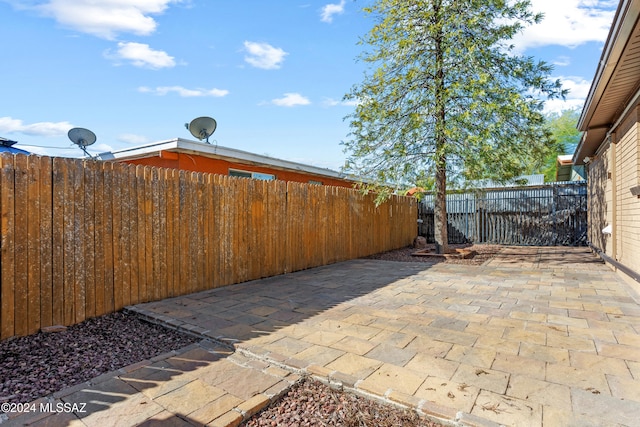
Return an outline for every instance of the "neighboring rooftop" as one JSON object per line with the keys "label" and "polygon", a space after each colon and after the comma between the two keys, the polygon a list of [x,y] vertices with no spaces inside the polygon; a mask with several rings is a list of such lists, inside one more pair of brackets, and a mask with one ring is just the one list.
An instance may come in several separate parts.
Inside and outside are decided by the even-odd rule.
{"label": "neighboring rooftop", "polygon": [[97,158],[107,161],[127,161],[160,155],[164,152],[168,152],[199,155],[222,160],[231,160],[250,165],[266,165],[275,169],[303,172],[310,174],[345,180],[355,180],[346,174],[333,170],[252,153],[232,148],[187,140],[180,138],[176,138],[140,146],[99,154]]}
{"label": "neighboring rooftop", "polygon": [[27,151],[13,147],[17,142],[17,141],[10,140],[2,137],[0,137],[0,153],[4,152],[8,152],[14,154],[32,154]]}
{"label": "neighboring rooftop", "polygon": [[522,186],[538,186],[544,184],[544,174],[535,174],[531,175],[522,175],[514,178],[504,183],[499,182],[491,180],[481,180],[477,182],[476,188],[488,189],[497,188],[502,188]]}
{"label": "neighboring rooftop", "polygon": [[565,155],[561,155],[557,156],[556,181],[562,182],[571,181],[577,181],[584,180],[586,175],[585,174],[583,165],[575,166],[573,164],[573,155],[569,154]]}

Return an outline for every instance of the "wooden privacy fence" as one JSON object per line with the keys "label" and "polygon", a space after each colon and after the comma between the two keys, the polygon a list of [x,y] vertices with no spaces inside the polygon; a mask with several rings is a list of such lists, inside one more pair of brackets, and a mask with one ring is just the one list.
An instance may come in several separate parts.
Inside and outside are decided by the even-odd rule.
{"label": "wooden privacy fence", "polygon": [[408,245],[415,236],[417,204],[413,198],[395,197],[376,208],[373,195],[364,195],[352,189],[275,181],[264,181],[133,165],[85,160],[2,154],[0,158],[0,211],[1,217],[0,276],[0,338],[32,334],[42,327],[59,324],[69,325],[134,304],[166,298],[355,258]]}
{"label": "wooden privacy fence", "polygon": [[[447,195],[447,216],[449,243],[484,243],[514,245],[563,246],[586,245],[587,215],[587,199],[586,182],[576,182],[550,183],[542,186],[484,189],[462,193],[452,193]],[[434,199],[432,194],[426,194],[419,206],[419,217],[422,221],[419,226],[418,234],[425,236],[429,242],[434,242]]]}

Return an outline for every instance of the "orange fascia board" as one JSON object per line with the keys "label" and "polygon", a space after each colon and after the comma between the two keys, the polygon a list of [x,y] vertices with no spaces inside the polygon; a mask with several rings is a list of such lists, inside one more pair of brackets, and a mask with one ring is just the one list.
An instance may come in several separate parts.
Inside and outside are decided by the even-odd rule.
{"label": "orange fascia board", "polygon": [[161,150],[159,154],[160,154],[160,158],[168,160],[177,160],[179,159],[179,155],[178,153],[164,150]]}

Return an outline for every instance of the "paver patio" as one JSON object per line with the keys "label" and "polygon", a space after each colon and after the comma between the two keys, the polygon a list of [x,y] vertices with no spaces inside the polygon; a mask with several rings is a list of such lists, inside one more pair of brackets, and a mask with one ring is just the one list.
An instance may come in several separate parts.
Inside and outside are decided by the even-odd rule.
{"label": "paver patio", "polygon": [[365,395],[415,408],[429,415],[467,425],[560,426],[632,426],[640,424],[640,295],[585,248],[505,248],[498,257],[483,266],[407,263],[361,259],[141,305],[130,308],[146,316],[234,346],[235,354],[206,341],[178,354],[134,366],[94,384],[86,384],[59,397],[63,402],[89,402],[96,393],[121,396],[116,399],[107,399],[82,418],[68,420],[79,425],[123,425],[164,420],[175,425],[191,424],[234,425],[272,400],[305,373]]}

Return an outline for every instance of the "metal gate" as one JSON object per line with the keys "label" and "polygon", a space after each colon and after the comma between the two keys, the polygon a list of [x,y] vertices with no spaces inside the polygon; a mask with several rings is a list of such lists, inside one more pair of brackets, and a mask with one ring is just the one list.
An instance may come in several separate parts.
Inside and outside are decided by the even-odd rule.
{"label": "metal gate", "polygon": [[[587,187],[584,181],[551,183],[540,186],[482,189],[465,192],[447,194],[447,216],[449,243],[483,243],[513,245],[559,246],[579,246],[586,245],[587,220]],[[428,242],[434,242],[434,195],[427,192],[419,205],[419,219],[418,234],[426,237]]]}

